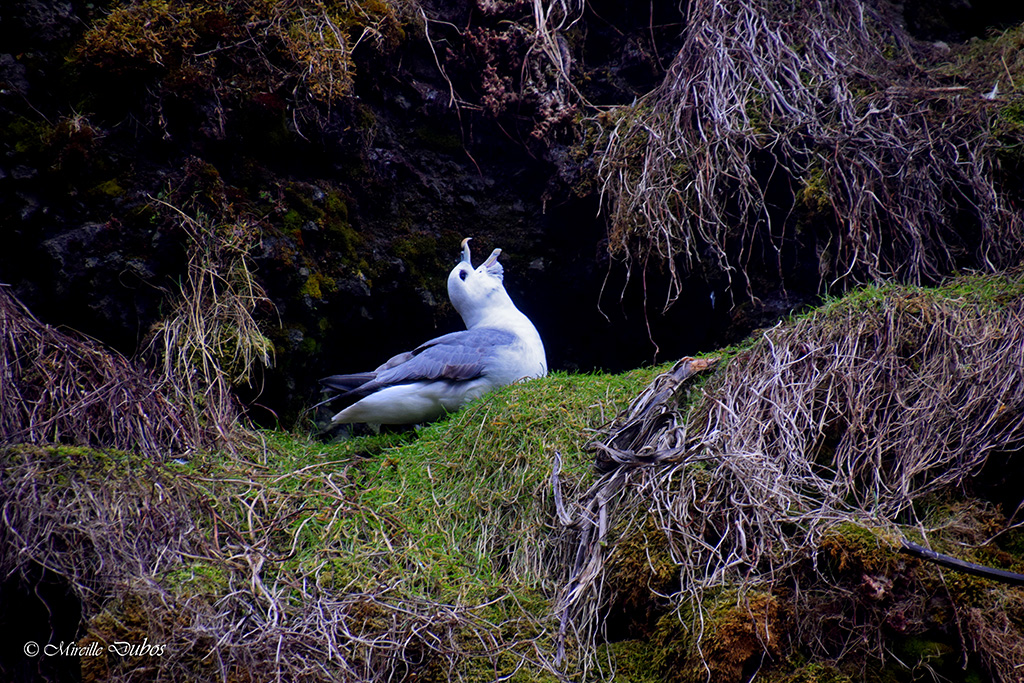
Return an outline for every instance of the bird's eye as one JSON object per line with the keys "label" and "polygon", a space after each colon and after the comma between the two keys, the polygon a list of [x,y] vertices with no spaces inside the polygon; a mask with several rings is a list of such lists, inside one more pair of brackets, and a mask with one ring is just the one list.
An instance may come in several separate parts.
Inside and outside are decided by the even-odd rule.
{"label": "bird's eye", "polygon": [[469,273],[465,270],[461,270],[459,274],[460,280],[465,281]]}

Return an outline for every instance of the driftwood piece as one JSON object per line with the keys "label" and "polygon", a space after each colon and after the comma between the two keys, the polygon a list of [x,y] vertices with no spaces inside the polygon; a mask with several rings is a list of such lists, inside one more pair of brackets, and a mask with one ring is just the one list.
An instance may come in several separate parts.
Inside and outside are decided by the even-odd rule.
{"label": "driftwood piece", "polygon": [[653,463],[677,451],[682,444],[682,425],[679,415],[674,409],[676,396],[689,379],[697,373],[710,369],[717,362],[718,358],[707,358],[697,359],[686,357],[677,362],[670,371],[658,376],[631,404],[627,410],[610,424],[604,431],[609,437],[606,441],[597,440],[591,446],[597,451],[596,464],[598,471],[607,472],[621,466],[631,466]]}

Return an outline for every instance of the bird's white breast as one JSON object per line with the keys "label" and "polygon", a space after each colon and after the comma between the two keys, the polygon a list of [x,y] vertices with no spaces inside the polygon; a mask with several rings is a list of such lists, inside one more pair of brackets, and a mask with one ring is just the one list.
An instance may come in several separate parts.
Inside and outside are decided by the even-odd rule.
{"label": "bird's white breast", "polygon": [[442,416],[446,412],[454,412],[466,403],[482,396],[496,387],[486,376],[473,380],[454,383],[447,381],[422,381],[386,387],[362,399],[333,416],[332,423],[416,424],[428,422]]}
{"label": "bird's white breast", "polygon": [[547,374],[546,355],[542,341],[535,327],[530,320],[513,306],[509,309],[497,311],[495,315],[484,320],[477,327],[486,327],[504,330],[516,335],[517,341],[502,352],[496,360],[493,367],[489,369],[487,375],[493,379],[497,387],[522,379],[542,377]]}

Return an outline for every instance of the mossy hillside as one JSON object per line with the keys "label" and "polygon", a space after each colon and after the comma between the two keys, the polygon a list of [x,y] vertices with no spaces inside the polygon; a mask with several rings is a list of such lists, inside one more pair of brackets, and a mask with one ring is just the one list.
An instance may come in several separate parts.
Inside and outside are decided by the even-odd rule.
{"label": "mossy hillside", "polygon": [[[254,628],[274,631],[272,616],[292,625],[297,649],[316,635],[303,629],[310,603],[333,600],[351,628],[358,623],[368,639],[391,637],[404,623],[448,634],[463,652],[452,655],[468,680],[492,680],[497,666],[503,674],[524,666],[517,680],[538,680],[543,674],[535,648],[550,651],[555,629],[552,601],[563,572],[561,533],[554,520],[550,476],[555,451],[563,456],[562,485],[567,491],[590,480],[592,464],[583,449],[591,431],[617,412],[659,369],[650,368],[619,375],[555,375],[505,388],[420,431],[357,438],[329,445],[281,432],[263,432],[266,451],[237,456],[214,453],[196,454],[189,462],[158,465],[160,485],[190,501],[186,508],[194,523],[190,549],[152,575],[128,580],[90,621],[87,638],[114,639],[121,623],[135,635],[144,624],[158,624],[170,647],[181,655],[175,665],[179,673],[207,675],[209,647],[220,647],[220,657],[240,657],[247,668],[259,657],[260,643],[215,644],[200,635],[212,628],[231,633],[229,621],[242,617],[233,610],[255,610],[245,617]],[[102,476],[81,475],[80,486],[100,489],[137,476],[131,468],[104,468]],[[421,676],[445,681],[452,671],[450,659],[433,660],[426,644]],[[368,656],[358,643],[341,640],[348,649],[339,656],[355,661]],[[452,615],[451,622],[430,625],[438,611]],[[123,675],[135,664],[124,662],[118,670]]]}
{"label": "mossy hillside", "polygon": [[898,571],[902,562],[897,552],[899,539],[884,538],[878,531],[847,522],[843,522],[827,530],[820,541],[822,568],[838,573],[845,573],[859,577],[868,574],[888,575]]}
{"label": "mossy hillside", "polygon": [[[554,374],[548,378],[506,388],[475,403],[449,419],[421,430],[414,440],[353,464],[348,473],[354,506],[389,513],[361,519],[351,516],[339,517],[322,529],[323,534],[350,549],[389,547],[394,552],[370,559],[370,572],[362,577],[378,582],[388,577],[407,580],[410,566],[428,569],[417,589],[434,596],[465,600],[467,589],[497,588],[511,579],[522,585],[552,591],[558,572],[550,565],[555,549],[548,540],[552,532],[551,467],[556,450],[563,456],[563,482],[578,482],[590,472],[589,458],[581,453],[589,431],[613,414],[612,406],[627,401],[629,387],[636,388],[655,371],[647,369],[620,376]],[[340,585],[353,578],[350,572],[366,572],[367,562],[360,552],[347,552],[330,563],[331,581]],[[326,558],[318,553],[308,561],[321,562]],[[482,583],[474,587],[465,583],[470,577]]]}
{"label": "mossy hillside", "polygon": [[863,286],[840,295],[827,297],[820,306],[808,312],[807,316],[839,318],[843,312],[862,310],[865,314],[878,311],[890,300],[896,297],[910,302],[905,308],[912,311],[923,311],[927,308],[946,307],[971,308],[979,312],[991,312],[1024,298],[1024,273],[1018,268],[999,274],[968,273],[948,280],[939,286],[927,287],[882,283]]}
{"label": "mossy hillside", "polygon": [[[1024,604],[1017,588],[958,571],[946,570],[928,562],[898,552],[898,540],[862,527],[845,523],[832,529],[823,539],[817,567],[833,590],[815,590],[811,568],[801,580],[804,592],[797,608],[813,636],[839,650],[846,646],[838,641],[856,625],[873,624],[861,644],[847,652],[841,667],[851,676],[876,681],[928,680],[933,673],[951,681],[971,682],[992,679],[991,673],[1019,654],[1019,638],[1014,629],[1024,622]],[[905,529],[908,539],[959,559],[1017,572],[1022,570],[1020,549],[1015,546],[1012,533],[1005,533],[1009,521],[986,501],[954,494],[934,497],[918,507],[923,533],[912,528]],[[879,657],[869,652],[881,644],[896,657]],[[974,641],[966,653],[962,647],[965,636]]]}
{"label": "mossy hillside", "polygon": [[62,489],[69,491],[83,485],[100,482],[110,478],[120,482],[129,483],[129,477],[138,482],[138,490],[150,489],[155,483],[152,473],[160,467],[154,464],[151,459],[139,454],[116,450],[101,451],[81,446],[63,446],[43,447],[31,445],[7,446],[2,451],[5,471],[9,473],[24,469],[33,470],[42,490],[53,490]]}
{"label": "mossy hillside", "polygon": [[846,675],[830,664],[813,662],[798,661],[792,662],[793,670],[780,673],[770,673],[765,678],[765,683],[853,683],[855,679]]}
{"label": "mossy hillside", "polygon": [[657,619],[668,609],[668,600],[664,597],[679,592],[679,567],[671,555],[668,540],[653,516],[649,515],[634,529],[612,529],[612,535],[615,539],[609,560],[606,581],[613,590],[608,609],[608,622],[614,630],[608,637],[612,640],[629,637],[650,637]]}
{"label": "mossy hillside", "polygon": [[[700,617],[685,601],[673,609],[663,587],[650,583],[650,604],[656,604],[654,592],[660,593],[660,615],[653,630],[630,634],[634,639],[611,642],[600,649],[615,665],[613,679],[624,683],[652,680],[706,680],[709,670],[713,680],[741,681],[759,668],[758,679],[767,683],[798,682],[847,683],[854,680],[885,682],[929,680],[929,670],[963,683],[990,680],[980,658],[972,652],[965,663],[961,629],[973,628],[992,640],[985,644],[999,652],[1014,645],[999,641],[1009,634],[996,628],[1007,623],[1021,623],[1022,602],[1016,589],[985,579],[943,569],[898,552],[895,540],[863,526],[844,524],[832,528],[822,539],[816,568],[807,564],[796,595],[784,583],[755,590],[744,597],[732,588],[702,597]],[[1007,519],[981,501],[961,499],[935,507],[926,521],[932,547],[959,558],[1021,572],[1021,558],[1013,539],[990,536],[1007,526]],[[832,657],[813,656],[804,639],[812,639],[834,648]],[[865,629],[872,635],[854,648],[843,639],[855,629]],[[607,581],[619,587],[624,576],[611,564]],[[661,562],[656,551],[647,559],[653,576]],[[878,657],[872,649],[882,643],[894,656]]]}
{"label": "mossy hillside", "polygon": [[[417,433],[377,435],[329,445],[279,432],[265,432],[266,450],[235,455],[199,453],[186,464],[160,464],[129,454],[65,448],[44,449],[5,459],[4,483],[20,471],[45,503],[34,507],[54,514],[69,528],[89,531],[91,542],[54,548],[73,580],[101,587],[94,595],[88,637],[99,639],[159,632],[180,656],[166,676],[209,678],[212,647],[237,676],[263,674],[284,632],[288,654],[316,646],[350,662],[380,661],[383,652],[340,637],[325,649],[313,617],[319,607],[342,620],[325,627],[336,638],[341,623],[370,643],[394,642],[396,636],[413,645],[396,655],[422,680],[489,680],[520,667],[520,680],[539,680],[547,673],[537,653],[550,653],[558,626],[551,602],[575,551],[554,520],[550,478],[553,453],[562,454],[565,495],[591,482],[591,458],[582,451],[592,430],[618,413],[662,367],[617,376],[560,374],[508,387]],[[829,643],[850,680],[905,680],[932,667],[951,680],[967,681],[1017,655],[1023,610],[1015,590],[943,570],[894,553],[885,536],[855,524],[833,526],[817,547],[818,565],[806,562],[777,585],[706,593],[699,607],[706,625],[698,651],[694,633],[698,610],[674,593],[677,574],[655,516],[640,516],[621,538],[611,531],[607,582],[624,610],[644,609],[635,633],[645,637],[608,646],[621,661],[618,680],[645,680],[639,661],[655,662],[680,680],[705,680],[704,658],[724,680],[742,680],[759,663],[767,680],[843,680],[836,670],[805,665],[800,658],[821,656],[808,643]],[[977,277],[962,278],[942,288],[868,288],[787,322],[784,326],[818,325],[886,310],[932,322],[944,310],[981,314],[1017,304],[1023,294],[1020,277]],[[913,509],[933,547],[949,554],[1014,570],[1020,568],[1019,535],[993,536],[1007,524],[1000,511],[953,492],[922,501]],[[767,332],[725,353],[716,375],[732,363],[745,363],[778,333]],[[151,552],[139,563],[124,542],[142,533],[153,550],[173,538],[174,552]],[[845,649],[850,632],[868,632],[879,638],[852,652]],[[96,675],[96,680],[133,671],[146,663],[127,661]],[[900,658],[875,659],[872,650],[880,641]],[[794,603],[786,581],[799,580],[804,602]],[[964,636],[978,652],[963,669]],[[233,639],[235,620],[245,623],[246,640]],[[710,478],[706,462],[684,474]],[[47,536],[63,543],[83,537],[61,532]],[[117,582],[96,573],[116,566]],[[763,640],[772,642],[763,663]]]}
{"label": "mossy hillside", "polygon": [[[174,622],[174,613],[163,613],[152,623],[148,616],[153,607],[141,612],[125,592],[138,590],[148,600],[153,597],[151,578],[180,566],[182,553],[193,547],[197,513],[190,487],[182,484],[173,469],[154,463],[152,457],[116,450],[102,451],[86,447],[18,444],[0,448],[0,499],[4,500],[5,529],[0,535],[0,567],[5,577],[5,588],[33,594],[41,570],[51,582],[79,600],[83,614],[101,615],[110,609],[108,600],[114,599],[124,613],[119,623],[126,635],[133,635],[146,623],[152,640],[169,631],[164,622]],[[38,607],[51,612],[51,623],[69,633],[78,631],[79,623],[67,624],[66,602],[52,608],[40,593]]]}

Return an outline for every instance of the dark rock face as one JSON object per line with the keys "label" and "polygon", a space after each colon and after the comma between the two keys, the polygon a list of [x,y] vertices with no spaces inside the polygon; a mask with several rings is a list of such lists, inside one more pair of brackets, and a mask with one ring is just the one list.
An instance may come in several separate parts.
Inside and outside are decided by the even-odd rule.
{"label": "dark rock face", "polygon": [[920,39],[951,42],[966,40],[973,37],[984,37],[989,30],[1006,28],[1020,22],[1024,16],[1024,10],[1016,3],[1009,3],[998,0],[941,0],[935,1],[909,0],[901,5],[907,28],[911,34]]}
{"label": "dark rock face", "polygon": [[2,16],[6,25],[3,35],[9,42],[4,42],[15,53],[20,52],[27,46],[31,44],[48,46],[58,42],[68,40],[74,33],[77,20],[76,12],[72,2],[60,0],[11,0],[7,5],[7,9]]}
{"label": "dark rock face", "polygon": [[38,643],[41,647],[50,643],[58,647],[61,643],[74,644],[80,636],[82,607],[72,588],[67,581],[47,569],[36,564],[30,564],[22,575],[7,577],[0,583],[0,622],[6,633],[18,635],[12,642],[0,645],[0,674],[8,681],[30,681],[65,682],[81,680],[81,662],[78,656],[26,657],[22,648],[26,642]]}
{"label": "dark rock face", "polygon": [[[721,273],[694,271],[674,307],[664,310],[664,276],[652,267],[642,277],[609,260],[592,159],[579,143],[586,106],[629,103],[658,83],[677,49],[685,18],[677,3],[590,2],[579,20],[554,31],[552,48],[580,91],[573,95],[553,65],[531,42],[533,14],[529,2],[422,2],[428,21],[384,3],[369,3],[357,13],[328,3],[322,12],[291,13],[286,4],[181,2],[168,9],[159,4],[14,1],[0,7],[0,223],[3,234],[0,275],[43,321],[79,328],[128,354],[137,353],[177,295],[191,253],[183,216],[230,234],[232,225],[256,226],[261,240],[249,256],[272,304],[257,311],[276,349],[276,366],[247,396],[289,423],[316,398],[316,377],[374,367],[391,355],[462,325],[447,301],[445,283],[463,237],[472,236],[476,255],[501,246],[510,294],[541,330],[553,369],[621,369],[713,348],[814,297],[818,284],[801,273],[780,288],[777,275],[764,274],[757,306],[730,291]],[[342,36],[342,45],[315,42],[327,34]]]}
{"label": "dark rock face", "polygon": [[[0,255],[0,276],[44,321],[78,328],[132,355],[144,346],[150,327],[168,311],[188,263],[189,245],[178,214],[220,225],[255,221],[262,239],[250,258],[274,308],[259,312],[276,347],[276,366],[248,396],[288,422],[315,398],[318,376],[373,367],[389,356],[462,325],[447,301],[445,283],[462,237],[472,236],[476,255],[502,247],[509,292],[543,332],[552,369],[621,369],[653,360],[652,330],[663,359],[709,344],[708,324],[694,325],[691,306],[663,317],[658,301],[643,306],[641,293],[606,256],[597,201],[574,188],[589,161],[571,158],[573,104],[555,97],[556,78],[535,64],[525,82],[518,71],[529,47],[525,36],[531,14],[523,3],[425,3],[432,46],[417,16],[375,15],[380,34],[351,51],[354,80],[345,96],[326,101],[300,76],[283,32],[244,49],[232,43],[249,8],[198,12],[201,3],[184,3],[169,15],[132,3],[108,6],[23,1],[5,4],[0,29],[13,51],[0,56],[0,213],[7,247]],[[658,32],[666,44],[652,47],[649,36],[627,35],[588,9],[588,30],[573,29],[560,42],[574,72],[593,70],[594,97],[627,102],[655,81],[679,23]],[[154,61],[124,45],[122,38],[145,44],[144,26],[163,31]],[[650,25],[646,4],[640,14],[615,9],[610,20],[636,29]],[[273,16],[298,31],[295,16]],[[338,26],[349,19],[339,12],[328,16]],[[697,307],[711,311],[706,291]],[[350,40],[365,27],[348,25]]]}

